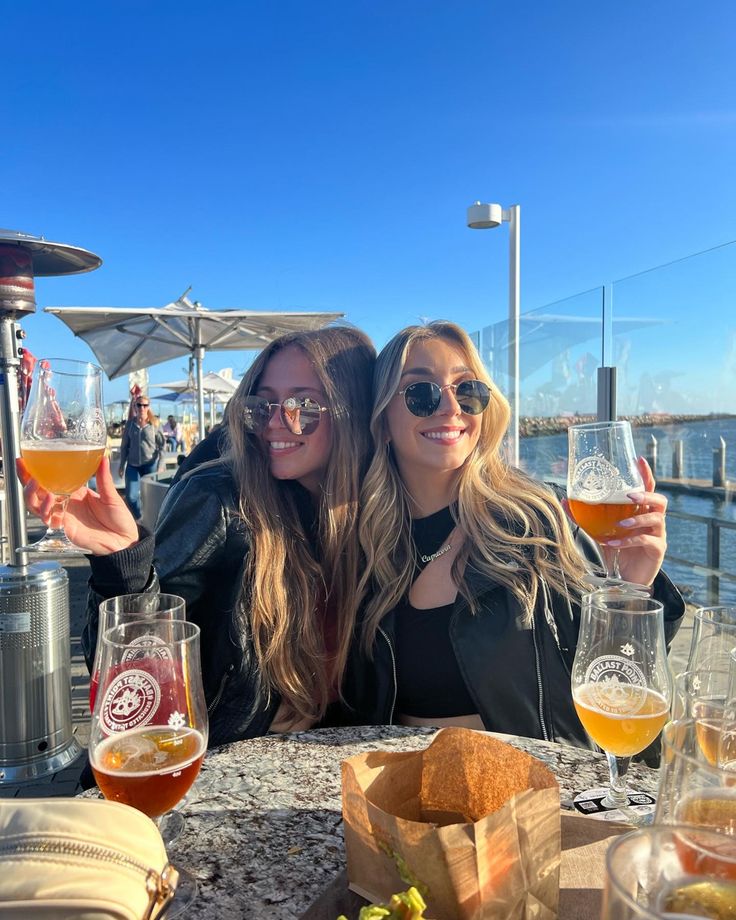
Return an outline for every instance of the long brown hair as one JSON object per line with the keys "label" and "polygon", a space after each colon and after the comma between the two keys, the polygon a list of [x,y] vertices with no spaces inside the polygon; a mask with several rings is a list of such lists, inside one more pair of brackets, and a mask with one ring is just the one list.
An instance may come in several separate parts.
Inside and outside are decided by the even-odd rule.
{"label": "long brown hair", "polygon": [[[227,445],[225,458],[231,467],[239,492],[239,512],[251,536],[251,549],[244,568],[240,607],[244,633],[251,636],[267,694],[279,694],[293,724],[303,719],[317,720],[325,713],[333,681],[340,685],[354,624],[361,559],[357,530],[360,485],[370,457],[369,411],[371,381],[376,352],[366,334],[348,326],[331,326],[318,330],[286,334],[268,345],[256,358],[227,407]],[[299,517],[297,488],[293,483],[277,481],[270,473],[267,454],[260,438],[248,433],[239,420],[245,418],[245,398],[255,392],[271,356],[288,347],[298,347],[309,359],[323,387],[330,412],[332,439],[330,458],[318,502],[316,550]],[[337,619],[335,660],[328,661],[321,627],[316,612],[319,605],[330,609]]]}
{"label": "long brown hair", "polygon": [[402,482],[389,441],[385,410],[396,393],[410,348],[418,341],[441,340],[460,350],[474,376],[490,385],[490,401],[481,418],[480,434],[476,447],[458,472],[453,513],[466,539],[453,564],[452,577],[473,611],[476,606],[464,574],[470,567],[507,588],[531,617],[542,580],[560,592],[580,593],[583,564],[575,546],[560,503],[548,488],[506,462],[502,454],[502,441],[510,420],[510,405],[491,380],[467,332],[452,322],[439,321],[423,326],[411,326],[402,330],[379,352],[374,375],[374,407],[370,424],[376,451],[363,483],[360,540],[367,560],[359,591],[366,601],[364,641],[369,652],[381,620],[409,591],[415,572],[415,552],[411,537],[411,500]]}

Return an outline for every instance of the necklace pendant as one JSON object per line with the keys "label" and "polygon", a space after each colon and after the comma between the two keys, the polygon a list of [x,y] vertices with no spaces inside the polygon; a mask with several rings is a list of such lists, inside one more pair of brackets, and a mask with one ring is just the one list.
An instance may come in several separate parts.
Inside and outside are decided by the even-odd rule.
{"label": "necklace pendant", "polygon": [[422,563],[427,564],[448,552],[452,547],[452,543],[448,543],[439,549],[435,553],[428,555],[421,555],[420,559]]}

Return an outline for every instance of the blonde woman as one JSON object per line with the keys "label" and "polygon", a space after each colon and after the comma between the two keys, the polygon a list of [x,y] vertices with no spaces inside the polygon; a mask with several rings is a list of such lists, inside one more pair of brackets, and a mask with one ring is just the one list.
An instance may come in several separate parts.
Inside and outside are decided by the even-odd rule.
{"label": "blonde woman", "polygon": [[[229,404],[226,449],[222,458],[195,468],[169,491],[158,520],[155,537],[141,533],[113,487],[107,460],[97,472],[98,494],[83,489],[70,501],[64,523],[71,540],[91,549],[92,591],[83,641],[88,664],[95,652],[98,600],[112,595],[159,590],[184,596],[188,617],[201,627],[203,675],[210,714],[210,743],[214,745],[267,732],[307,727],[321,720],[338,693],[353,629],[360,561],[357,527],[359,488],[370,454],[369,422],[370,390],[375,352],[368,338],[357,329],[338,326],[284,336],[265,347],[249,370]],[[28,506],[46,520],[53,500],[29,479],[21,464]]]}
{"label": "blonde woman", "polygon": [[[367,563],[360,587],[364,598],[360,646],[349,669],[347,695],[361,722],[421,725],[460,725],[588,746],[588,739],[575,713],[570,692],[570,670],[575,650],[586,567],[599,560],[592,544],[572,528],[555,493],[505,462],[500,448],[510,417],[509,405],[489,378],[468,335],[454,323],[440,322],[402,330],[382,349],[376,365],[371,426],[376,451],[363,485],[360,536]],[[620,550],[622,577],[653,586],[655,595],[666,601],[667,630],[673,634],[685,609],[681,597],[659,570],[665,550],[664,499],[655,493],[650,471],[644,467],[648,513],[637,518]]]}

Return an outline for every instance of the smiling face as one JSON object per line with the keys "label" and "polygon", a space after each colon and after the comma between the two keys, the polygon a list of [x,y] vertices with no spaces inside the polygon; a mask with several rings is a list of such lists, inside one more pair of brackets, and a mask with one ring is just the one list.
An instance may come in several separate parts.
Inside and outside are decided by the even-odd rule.
{"label": "smiling face", "polygon": [[[394,395],[384,412],[388,434],[400,474],[410,493],[426,512],[429,505],[441,507],[453,500],[457,474],[479,441],[482,415],[463,414],[452,389],[443,389],[441,401],[436,411],[429,417],[418,417],[409,412],[403,395]],[[398,390],[402,390],[414,382],[431,381],[443,387],[476,377],[461,349],[440,337],[416,341],[408,351]]]}
{"label": "smiling face", "polygon": [[[318,426],[310,435],[297,435],[284,425],[279,408],[275,409],[268,423],[259,436],[263,441],[268,452],[271,473],[276,479],[295,480],[313,494],[317,493],[326,473],[332,440],[330,412],[321,413]],[[317,373],[304,352],[297,346],[289,346],[276,352],[269,360],[261,376],[254,395],[267,399],[271,403],[281,403],[289,397],[309,397],[324,407],[327,403],[327,398]]]}

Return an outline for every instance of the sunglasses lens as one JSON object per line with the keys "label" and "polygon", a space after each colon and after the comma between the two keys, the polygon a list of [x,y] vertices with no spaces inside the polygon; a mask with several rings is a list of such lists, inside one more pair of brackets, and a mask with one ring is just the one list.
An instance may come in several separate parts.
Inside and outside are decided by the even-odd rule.
{"label": "sunglasses lens", "polygon": [[441,391],[438,385],[427,381],[413,383],[406,388],[404,394],[406,406],[412,414],[418,417],[429,417],[435,412],[441,400]]}
{"label": "sunglasses lens", "polygon": [[268,401],[262,398],[254,397],[247,397],[245,400],[244,415],[244,422],[246,430],[252,432],[259,432],[263,430],[268,423],[270,416],[270,411]]}
{"label": "sunglasses lens", "polygon": [[488,386],[481,381],[476,380],[465,381],[458,385],[456,392],[456,399],[463,412],[472,415],[477,415],[483,412],[489,403],[490,393]]}
{"label": "sunglasses lens", "polygon": [[320,421],[321,412],[319,404],[308,398],[289,398],[282,403],[281,410],[282,418],[285,425],[294,435],[309,435],[316,429]]}

